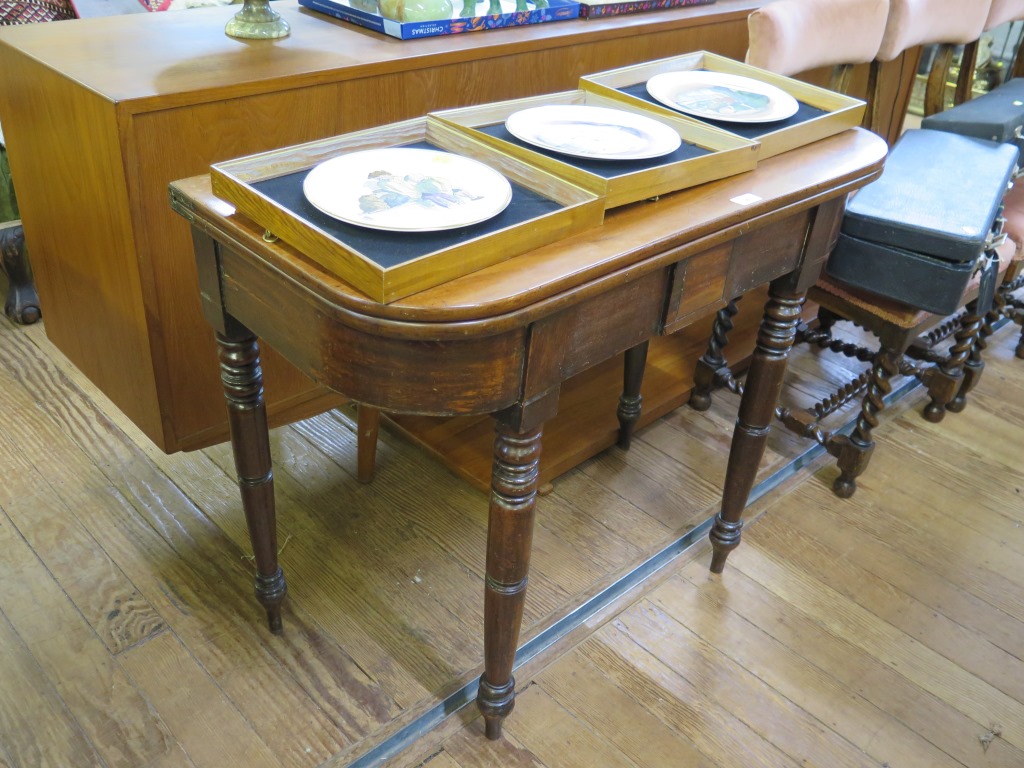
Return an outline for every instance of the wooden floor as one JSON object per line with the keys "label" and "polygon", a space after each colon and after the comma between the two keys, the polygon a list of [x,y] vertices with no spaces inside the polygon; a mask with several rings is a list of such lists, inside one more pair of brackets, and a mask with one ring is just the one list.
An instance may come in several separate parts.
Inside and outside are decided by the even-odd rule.
{"label": "wooden floor", "polygon": [[[346,766],[479,674],[486,498],[428,456],[385,430],[375,484],[356,483],[353,427],[346,413],[330,413],[273,433],[282,548],[290,589],[284,637],[267,634],[251,592],[251,566],[227,447],[168,457],[151,446],[47,344],[42,328],[0,325],[0,767],[93,766]],[[880,431],[875,459],[855,499],[840,502],[828,490],[832,467],[805,471],[755,504],[753,523],[722,577],[708,577],[706,547],[677,559],[517,672],[521,696],[500,743],[487,742],[471,708],[449,719],[389,762],[394,766],[548,766],[892,766],[1024,766],[1024,362],[1012,358],[1016,330],[1006,326],[995,338],[987,372],[967,411],[931,426],[902,403]],[[736,400],[726,395],[708,415],[680,409],[642,432],[629,454],[613,449],[560,478],[540,503],[524,639],[532,637],[714,512]],[[837,373],[829,359],[804,353],[792,372],[790,398],[809,400]],[[782,466],[806,446],[777,432],[765,471]]]}

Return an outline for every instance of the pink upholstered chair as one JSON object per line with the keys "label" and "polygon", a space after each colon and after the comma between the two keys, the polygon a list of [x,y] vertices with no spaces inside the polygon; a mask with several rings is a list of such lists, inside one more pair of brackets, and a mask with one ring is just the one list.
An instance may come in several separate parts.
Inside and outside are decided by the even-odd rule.
{"label": "pink upholstered chair", "polygon": [[[834,67],[827,88],[844,93],[849,89],[850,73],[855,65],[875,61],[880,49],[889,15],[890,0],[780,0],[751,13],[748,19],[749,42],[746,63],[783,75],[792,76],[825,67]],[[870,103],[868,112],[863,124],[871,126]]]}
{"label": "pink upholstered chair", "polygon": [[[987,20],[984,25],[984,31],[990,31],[1006,23],[1024,19],[1024,0],[992,0]],[[1010,77],[1024,77],[1024,57],[1018,52],[1010,68]]]}
{"label": "pink upholstered chair", "polygon": [[1003,24],[1009,22],[1024,19],[1024,0],[992,0],[988,16],[984,25],[984,31],[990,31]]}
{"label": "pink upholstered chair", "polygon": [[904,51],[914,47],[937,44],[938,48],[930,72],[926,89],[924,110],[926,115],[942,110],[947,78],[957,46],[965,46],[953,103],[960,103],[969,97],[977,49],[976,43],[985,27],[993,0],[891,0],[889,18],[878,56],[879,61],[892,61]]}

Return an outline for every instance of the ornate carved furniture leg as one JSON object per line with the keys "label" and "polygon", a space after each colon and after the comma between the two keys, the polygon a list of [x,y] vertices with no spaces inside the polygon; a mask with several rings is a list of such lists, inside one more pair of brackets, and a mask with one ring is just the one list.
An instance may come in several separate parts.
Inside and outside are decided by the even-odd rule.
{"label": "ornate carved furniture leg", "polygon": [[728,553],[740,543],[743,510],[746,505],[762,457],[781,390],[788,356],[794,342],[805,293],[788,289],[789,281],[784,279],[772,283],[739,409],[728,462],[721,510],[715,518],[710,535],[714,551],[711,566],[711,572],[722,573]]}
{"label": "ornate carved furniture leg", "polygon": [[964,367],[973,350],[981,328],[981,319],[977,314],[977,301],[972,301],[967,306],[959,328],[954,335],[954,343],[946,360],[937,368],[930,370],[926,382],[931,400],[923,412],[925,419],[933,423],[938,423],[944,418],[947,407],[961,389],[964,377]]}
{"label": "ornate carved furniture leg", "polygon": [[997,292],[993,307],[981,322],[979,332],[975,339],[968,358],[964,363],[962,384],[954,397],[946,406],[946,410],[958,413],[966,407],[966,396],[977,386],[985,367],[983,355],[988,345],[988,340],[994,332],[994,323],[1001,317],[1003,303]]}
{"label": "ornate carved furniture leg", "polygon": [[357,405],[357,478],[360,482],[368,483],[373,480],[375,469],[376,451],[379,432],[380,414],[379,409],[361,404]]}
{"label": "ornate carved furniture leg", "polygon": [[217,333],[222,382],[229,413],[231,440],[241,497],[256,564],[255,593],[258,601],[265,607],[271,632],[279,635],[282,631],[281,605],[287,590],[284,575],[278,563],[274,490],[268,426],[264,401],[258,342],[254,334],[231,317],[225,316],[225,331]]}
{"label": "ornate carved furniture leg", "polygon": [[1024,303],[1016,308],[1017,314],[1016,316],[1018,321],[1022,327],[1021,334],[1015,352],[1016,357],[1020,359],[1024,359]]}
{"label": "ornate carved furniture leg", "polygon": [[0,225],[0,268],[6,274],[8,281],[8,290],[4,306],[4,312],[13,322],[26,325],[35,323],[41,316],[38,298],[25,248],[24,234],[20,220]]}
{"label": "ornate carved furniture leg", "polygon": [[[1015,352],[1016,357],[1024,360],[1024,300],[1017,298],[1012,294],[1024,286],[1024,269],[1008,283],[1004,283],[997,293],[1000,303],[1000,307],[1002,315],[1009,318],[1021,326],[1021,334]],[[1020,59],[1024,59],[1023,54]]]}
{"label": "ornate carved furniture leg", "polygon": [[625,351],[624,366],[623,391],[620,398],[617,414],[620,425],[618,440],[618,446],[624,450],[628,450],[631,444],[631,440],[635,425],[642,412],[642,397],[640,393],[649,346],[649,342],[645,342]]}
{"label": "ornate carved furniture leg", "polygon": [[897,360],[902,356],[901,352],[882,347],[876,355],[855,428],[850,437],[843,440],[836,438],[836,446],[830,446],[830,452],[837,455],[837,465],[841,473],[833,483],[833,493],[842,498],[849,498],[856,490],[856,478],[866,469],[874,449],[872,431],[878,424],[878,415],[885,407],[884,398],[891,390],[890,378],[898,372]]}
{"label": "ornate carved furniture leg", "polygon": [[705,411],[710,408],[712,392],[716,385],[720,371],[727,368],[727,362],[722,352],[728,343],[728,334],[734,327],[733,318],[738,312],[737,302],[741,299],[737,298],[731,301],[717,312],[707,349],[698,362],[694,374],[694,381],[688,404],[697,411]]}
{"label": "ornate carved furniture leg", "polygon": [[477,702],[484,719],[487,739],[500,738],[503,720],[514,707],[515,684],[512,671],[524,606],[533,530],[542,429],[539,425],[531,428],[499,414],[497,418],[488,531],[485,596],[485,667],[479,683]]}

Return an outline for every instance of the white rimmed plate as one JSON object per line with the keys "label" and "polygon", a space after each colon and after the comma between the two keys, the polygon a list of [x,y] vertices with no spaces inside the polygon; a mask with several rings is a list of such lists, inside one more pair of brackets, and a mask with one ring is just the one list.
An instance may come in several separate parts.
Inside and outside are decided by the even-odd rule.
{"label": "white rimmed plate", "polygon": [[448,152],[426,149],[396,147],[353,152],[326,161],[313,168],[304,180],[303,191],[308,201],[321,212],[347,223],[380,230],[416,232],[437,231],[467,226],[487,220],[503,211],[511,201],[512,193],[511,185],[505,177],[481,162]]}
{"label": "white rimmed plate", "polygon": [[748,123],[770,122],[786,119],[797,112],[799,105],[794,97],[777,87],[748,77],[710,71],[699,70],[661,73],[650,78],[646,85],[648,93],[660,103],[690,115],[713,120]]}
{"label": "white rimmed plate", "polygon": [[679,134],[665,123],[630,111],[583,105],[547,105],[521,110],[512,114],[506,119],[505,127],[512,135],[529,144],[576,157],[610,160],[627,160],[653,158],[669,154],[679,148],[681,141]]}

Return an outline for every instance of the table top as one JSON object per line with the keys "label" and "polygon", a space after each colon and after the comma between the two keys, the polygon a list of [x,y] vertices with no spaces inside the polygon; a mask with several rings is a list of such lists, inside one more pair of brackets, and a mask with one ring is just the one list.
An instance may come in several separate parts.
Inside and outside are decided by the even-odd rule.
{"label": "table top", "polygon": [[608,212],[601,226],[389,304],[374,301],[284,243],[268,244],[262,241],[263,229],[212,194],[208,175],[182,180],[171,185],[179,212],[190,209],[200,214],[200,226],[211,226],[216,240],[241,243],[283,276],[345,312],[386,322],[447,324],[454,335],[464,331],[467,323],[484,323],[496,329],[520,325],[594,293],[600,292],[735,238],[743,232],[803,210],[862,186],[880,173],[887,146],[876,134],[857,128],[761,162],[756,170]]}

